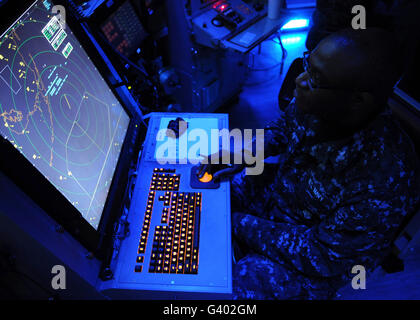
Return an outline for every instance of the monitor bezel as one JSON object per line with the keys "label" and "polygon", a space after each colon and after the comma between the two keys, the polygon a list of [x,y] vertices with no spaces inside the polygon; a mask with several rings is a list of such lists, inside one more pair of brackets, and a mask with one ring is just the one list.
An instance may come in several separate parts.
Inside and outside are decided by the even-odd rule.
{"label": "monitor bezel", "polygon": [[[115,79],[107,65],[79,22],[67,11],[66,22],[81,46],[86,52],[129,117],[130,122],[108,194],[108,195],[97,231],[85,220],[81,214],[31,163],[6,139],[0,136],[0,169],[41,208],[88,250],[101,260],[106,258],[114,222],[121,215],[124,198],[125,188],[128,181],[128,173],[134,159],[140,147],[141,141],[140,134],[144,129],[140,124],[140,115],[134,106],[118,92]],[[0,35],[16,22],[36,0],[16,0],[8,2],[2,6],[2,14],[4,18],[0,23]],[[62,1],[50,1],[55,4],[62,4]],[[20,167],[19,173],[13,168]],[[26,179],[29,175],[33,179]]]}

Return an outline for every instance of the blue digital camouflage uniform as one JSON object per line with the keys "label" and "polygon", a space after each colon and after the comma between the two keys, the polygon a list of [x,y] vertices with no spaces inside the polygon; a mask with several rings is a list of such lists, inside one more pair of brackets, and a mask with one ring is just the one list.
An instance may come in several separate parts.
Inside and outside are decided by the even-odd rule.
{"label": "blue digital camouflage uniform", "polygon": [[418,189],[417,161],[411,142],[392,117],[389,111],[384,112],[361,131],[344,140],[318,144],[310,143],[310,139],[315,135],[318,122],[314,117],[301,115],[293,103],[286,110],[285,115],[274,123],[266,133],[267,153],[281,153],[281,161],[274,165],[266,165],[262,176],[251,176],[237,175],[232,182],[233,212],[232,216],[233,238],[249,249],[248,254],[234,265],[233,276],[235,299],[334,299],[336,290],[351,281],[351,268],[356,265],[363,265],[368,272],[373,270],[388,253],[389,247],[403,218],[414,209],[419,200]]}

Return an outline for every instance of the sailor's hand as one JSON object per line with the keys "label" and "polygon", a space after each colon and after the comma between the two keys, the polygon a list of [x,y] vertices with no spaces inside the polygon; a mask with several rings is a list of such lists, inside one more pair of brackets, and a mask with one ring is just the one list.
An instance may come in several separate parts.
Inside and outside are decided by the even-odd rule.
{"label": "sailor's hand", "polygon": [[[218,153],[219,164],[212,164],[212,158],[217,158],[217,155],[212,155],[205,157],[206,161],[204,161],[197,167],[199,167],[197,171],[198,179],[205,179],[208,175],[212,176],[212,179],[216,181],[220,180],[224,180],[229,178],[240,172],[245,168],[245,164],[222,164],[223,156],[223,152]],[[230,152],[230,163],[232,163],[234,159],[234,153]]]}

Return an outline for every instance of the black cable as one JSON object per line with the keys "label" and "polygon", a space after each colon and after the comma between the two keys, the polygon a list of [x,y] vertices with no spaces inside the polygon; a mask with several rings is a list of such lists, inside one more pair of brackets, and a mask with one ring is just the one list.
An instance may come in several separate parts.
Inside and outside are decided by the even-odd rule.
{"label": "black cable", "polygon": [[15,271],[9,271],[16,274],[31,282],[46,293],[47,293],[48,296],[52,298],[57,298],[57,295],[55,294],[51,291],[47,289],[38,282],[26,274],[17,270],[13,270]]}
{"label": "black cable", "polygon": [[13,270],[8,270],[4,272],[3,273],[3,274],[12,273],[17,275],[26,280],[31,282],[37,287],[43,291],[49,296],[47,297],[52,297],[57,298],[57,295],[55,294],[51,291],[46,288],[37,281],[29,276],[25,273],[22,272],[15,269]]}
{"label": "black cable", "polygon": [[[5,283],[1,281],[0,282],[0,288],[6,290],[0,291],[0,298],[6,300],[19,300],[21,297],[16,293],[14,289],[9,286],[10,285]],[[7,290],[7,299],[4,295],[3,297],[3,292],[6,292]],[[11,294],[14,297],[10,297]],[[0,278],[1,280],[1,276]]]}
{"label": "black cable", "polygon": [[5,264],[3,265],[4,269],[1,270],[3,274],[12,273],[17,275],[27,280],[28,280],[34,284],[43,291],[50,297],[55,297],[56,295],[51,291],[47,289],[34,279],[29,276],[25,273],[18,270],[17,269],[15,263],[15,258],[9,253],[4,251],[0,251],[1,256],[0,256]]}
{"label": "black cable", "polygon": [[280,74],[283,74],[284,64],[286,57],[287,59],[288,53],[284,46],[282,42],[281,35],[281,31],[277,33],[277,37],[282,50],[282,64],[280,72]]}
{"label": "black cable", "polygon": [[[283,74],[285,61],[287,57],[288,53],[283,44],[281,38],[281,34],[277,32],[277,36],[282,52],[282,58],[280,62],[272,66],[264,68],[255,69],[250,68],[251,73],[252,72],[258,72],[271,70],[276,68],[280,65],[280,75]],[[245,83],[245,86],[256,86],[265,83],[270,80],[265,79],[265,80],[253,83]]]}

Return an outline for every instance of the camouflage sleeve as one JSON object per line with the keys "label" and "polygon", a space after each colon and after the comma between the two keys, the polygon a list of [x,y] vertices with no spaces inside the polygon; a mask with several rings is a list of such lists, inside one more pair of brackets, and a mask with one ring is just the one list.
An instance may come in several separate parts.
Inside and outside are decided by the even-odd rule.
{"label": "camouflage sleeve", "polygon": [[281,154],[285,152],[291,138],[296,128],[297,124],[295,109],[294,104],[291,104],[287,107],[283,116],[278,118],[270,123],[265,127],[264,152],[267,157]]}
{"label": "camouflage sleeve", "polygon": [[349,272],[354,265],[363,265],[367,268],[375,267],[375,263],[382,254],[382,249],[387,248],[404,214],[403,203],[404,197],[395,197],[391,199],[370,197],[368,199],[336,209],[330,217],[316,225],[310,227],[303,225],[296,225],[284,223],[276,223],[249,215],[235,212],[232,216],[234,232],[239,239],[243,241],[254,251],[281,263],[288,263],[294,268],[309,276],[326,277],[343,276]]}

